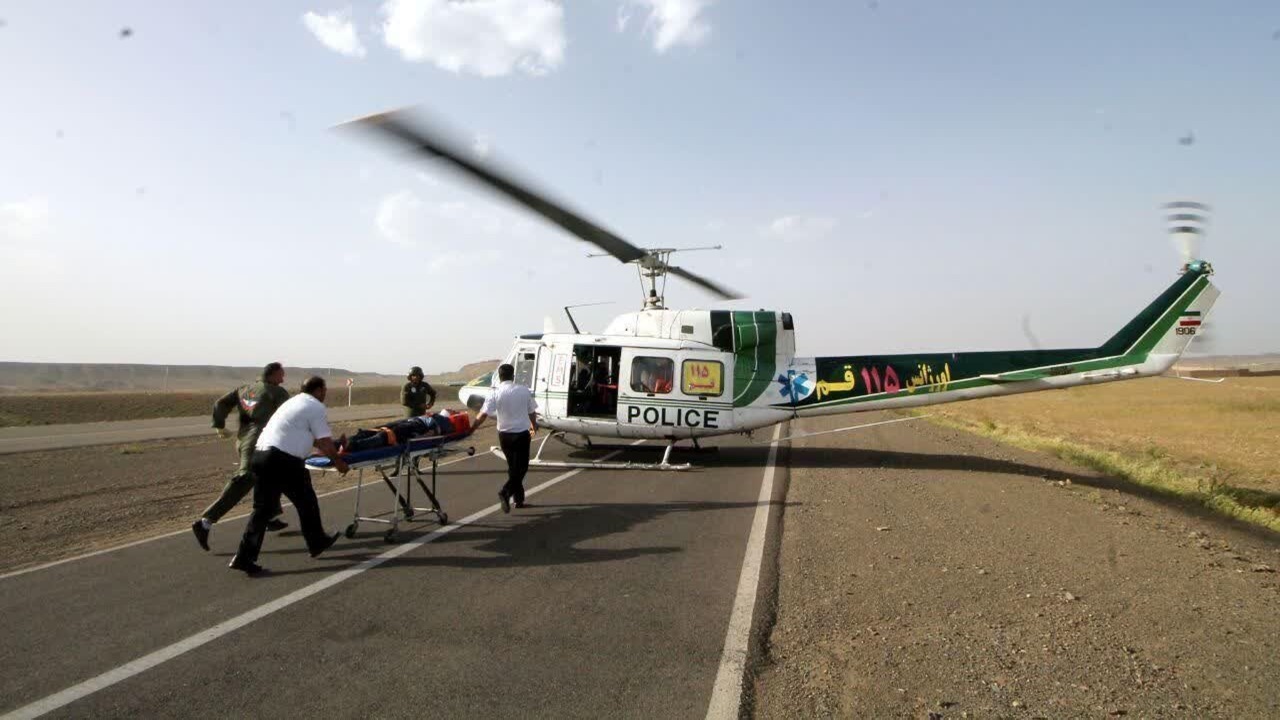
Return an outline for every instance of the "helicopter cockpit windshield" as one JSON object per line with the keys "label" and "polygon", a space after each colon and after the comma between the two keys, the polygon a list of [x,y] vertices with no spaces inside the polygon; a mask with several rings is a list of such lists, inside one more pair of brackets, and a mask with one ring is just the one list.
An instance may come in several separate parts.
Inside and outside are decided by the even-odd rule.
{"label": "helicopter cockpit windshield", "polygon": [[514,365],[515,374],[514,379],[515,383],[531,388],[533,388],[533,379],[536,366],[536,352],[523,349],[517,353]]}

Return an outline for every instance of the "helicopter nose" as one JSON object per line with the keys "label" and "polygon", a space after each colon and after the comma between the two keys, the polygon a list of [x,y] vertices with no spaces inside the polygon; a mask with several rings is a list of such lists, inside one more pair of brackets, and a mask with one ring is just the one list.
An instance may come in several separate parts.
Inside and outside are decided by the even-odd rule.
{"label": "helicopter nose", "polygon": [[484,388],[464,387],[459,392],[459,400],[465,404],[467,408],[473,411],[479,411],[482,407],[488,395],[489,388]]}

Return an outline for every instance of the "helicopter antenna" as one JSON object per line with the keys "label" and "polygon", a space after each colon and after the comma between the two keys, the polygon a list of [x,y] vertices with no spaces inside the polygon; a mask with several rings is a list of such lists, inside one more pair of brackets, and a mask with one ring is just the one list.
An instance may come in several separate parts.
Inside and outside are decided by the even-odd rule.
{"label": "helicopter antenna", "polygon": [[613,301],[605,301],[601,302],[588,303],[564,306],[564,310],[570,322],[575,334],[582,334],[575,320],[570,311],[571,308],[575,308],[597,306],[614,304]]}

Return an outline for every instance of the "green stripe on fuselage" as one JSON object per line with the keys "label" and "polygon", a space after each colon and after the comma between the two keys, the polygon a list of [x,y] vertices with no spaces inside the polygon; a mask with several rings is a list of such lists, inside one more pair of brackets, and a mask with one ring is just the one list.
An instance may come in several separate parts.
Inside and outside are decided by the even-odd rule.
{"label": "green stripe on fuselage", "polygon": [[749,405],[761,395],[772,380],[776,365],[777,341],[777,316],[771,312],[736,312],[732,313],[733,322],[735,362],[733,383],[734,387],[733,404],[737,407]]}
{"label": "green stripe on fuselage", "polygon": [[[876,401],[896,396],[960,390],[1002,384],[978,376],[1044,369],[1049,376],[1113,369],[1142,363],[1169,331],[1182,313],[1198,299],[1209,283],[1207,276],[1199,276],[1190,281],[1175,284],[1182,292],[1172,298],[1162,295],[1166,302],[1173,302],[1157,315],[1149,306],[1140,317],[1155,318],[1155,322],[1139,333],[1127,328],[1128,341],[1133,344],[1128,353],[1106,354],[1115,345],[1112,341],[1093,349],[1033,350],[907,355],[829,357],[816,359],[819,389],[800,403],[798,407],[827,407]],[[851,391],[835,390],[827,392],[824,399],[818,399],[824,383],[833,386],[845,385],[845,368],[852,370],[854,386]],[[939,376],[951,379],[945,382],[934,382]],[[897,389],[890,391],[890,376]]]}

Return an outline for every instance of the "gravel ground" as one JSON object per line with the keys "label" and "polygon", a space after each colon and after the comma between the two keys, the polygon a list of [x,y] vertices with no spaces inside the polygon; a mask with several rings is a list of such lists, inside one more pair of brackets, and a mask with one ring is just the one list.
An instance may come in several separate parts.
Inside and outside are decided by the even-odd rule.
{"label": "gravel ground", "polygon": [[[5,540],[0,546],[0,573],[186,528],[218,495],[238,464],[235,440],[219,441],[210,430],[209,438],[191,438],[0,455],[0,528]],[[318,493],[354,485],[354,474],[343,477],[331,472],[312,472],[313,483]],[[492,424],[473,436],[471,443],[480,453],[497,443]],[[252,501],[248,495],[228,516],[250,512]],[[334,433],[350,433],[354,424],[334,424]],[[296,525],[296,514],[286,508],[285,520]],[[380,421],[370,420],[358,424],[368,426]]]}
{"label": "gravel ground", "polygon": [[[790,452],[791,472],[779,557],[776,617],[755,677],[754,714],[760,717],[1056,718],[1063,717],[1280,718],[1280,660],[1276,659],[1280,538],[1041,456],[964,433],[916,422],[798,441]],[[795,432],[835,428],[846,418],[795,423]]]}

